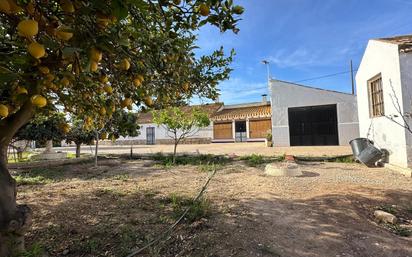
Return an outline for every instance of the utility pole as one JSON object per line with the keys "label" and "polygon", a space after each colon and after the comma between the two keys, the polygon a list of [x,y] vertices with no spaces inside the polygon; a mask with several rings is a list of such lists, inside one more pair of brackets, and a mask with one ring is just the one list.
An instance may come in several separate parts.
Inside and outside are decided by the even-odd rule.
{"label": "utility pole", "polygon": [[270,72],[269,61],[265,60],[262,60],[262,63],[265,64],[267,71],[267,77],[268,87],[270,84],[271,77]]}
{"label": "utility pole", "polygon": [[355,95],[355,87],[354,78],[353,63],[351,59],[350,61],[350,65],[351,79],[352,91],[352,95]]}

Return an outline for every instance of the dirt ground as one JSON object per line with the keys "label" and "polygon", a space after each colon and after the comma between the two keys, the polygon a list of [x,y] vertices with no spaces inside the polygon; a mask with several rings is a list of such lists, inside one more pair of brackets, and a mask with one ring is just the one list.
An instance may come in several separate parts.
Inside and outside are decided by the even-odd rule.
{"label": "dirt ground", "polygon": [[[298,177],[269,177],[264,175],[262,167],[251,167],[239,160],[219,168],[207,190],[205,196],[210,204],[208,215],[194,222],[184,222],[163,242],[139,256],[196,256],[225,257],[229,256],[336,257],[412,257],[412,237],[402,237],[383,225],[375,223],[372,212],[378,208],[388,209],[398,214],[405,226],[412,225],[412,179],[394,173],[384,168],[368,169],[358,164],[344,163],[300,163],[299,167],[305,175]],[[142,246],[174,222],[170,196],[194,197],[209,176],[202,166],[181,166],[166,168],[150,160],[118,160],[103,160],[97,170],[90,164],[59,167],[48,173],[38,173],[46,177],[48,182],[40,185],[19,185],[18,202],[30,204],[34,212],[33,227],[28,236],[28,244],[45,248],[49,256],[125,256],[132,250]]]}
{"label": "dirt ground", "polygon": [[[349,146],[314,146],[292,147],[266,147],[263,142],[249,142],[245,143],[223,143],[201,144],[183,144],[178,146],[178,152],[191,154],[195,153],[208,154],[215,154],[238,155],[238,156],[247,155],[254,153],[267,156],[289,154],[287,155],[304,156],[331,156],[348,155],[353,154]],[[165,153],[173,153],[173,145],[133,145],[133,152],[139,154],[151,154],[160,152]],[[119,146],[101,145],[99,152],[102,153],[118,154],[123,153],[130,153],[130,145]],[[94,150],[93,146],[82,146],[82,153],[93,153]],[[70,152],[75,152],[75,147],[60,147],[55,149],[58,150]]]}

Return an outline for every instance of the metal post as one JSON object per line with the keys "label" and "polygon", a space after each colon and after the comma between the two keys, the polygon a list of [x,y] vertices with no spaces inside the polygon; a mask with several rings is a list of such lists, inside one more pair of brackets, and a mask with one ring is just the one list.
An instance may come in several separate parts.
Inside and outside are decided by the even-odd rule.
{"label": "metal post", "polygon": [[353,68],[353,64],[352,60],[350,60],[350,64],[351,78],[352,91],[352,95],[355,95],[355,86],[354,79]]}

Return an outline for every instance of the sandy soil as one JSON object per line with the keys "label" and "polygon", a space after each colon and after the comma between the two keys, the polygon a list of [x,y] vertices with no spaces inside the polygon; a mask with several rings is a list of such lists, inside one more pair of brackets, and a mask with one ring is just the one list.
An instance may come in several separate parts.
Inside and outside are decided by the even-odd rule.
{"label": "sandy soil", "polygon": [[[383,206],[390,207],[398,213],[404,224],[412,223],[412,179],[393,173],[385,168],[369,169],[357,164],[317,163],[299,164],[304,175],[300,177],[268,177],[263,174],[262,167],[249,167],[240,161],[223,166],[212,180],[206,194],[211,206],[210,215],[194,223],[184,223],[163,243],[145,252],[142,256],[225,256],[340,257],[346,256],[361,257],[412,257],[412,237],[401,237],[383,226],[375,223],[372,216],[374,210]],[[19,202],[28,203],[34,210],[34,225],[28,236],[29,244],[39,243],[44,246],[50,256],[125,256],[131,249],[142,246],[172,223],[170,203],[166,199],[172,195],[194,197],[209,175],[194,166],[182,166],[165,169],[151,161],[133,160],[109,160],[101,163],[99,170],[88,164],[58,168],[51,175],[54,182],[42,185],[31,185],[19,186]]]}
{"label": "sandy soil", "polygon": [[[350,146],[326,146],[280,147],[266,147],[263,142],[250,142],[246,143],[224,143],[202,144],[189,144],[185,145],[183,144],[178,146],[178,152],[183,153],[219,154],[237,155],[240,156],[245,155],[249,155],[253,153],[259,154],[267,156],[288,154],[298,156],[332,156],[352,154]],[[173,153],[173,145],[135,145],[133,148],[133,152],[139,154],[164,152],[162,153]],[[125,153],[130,153],[130,146],[117,146],[101,145],[99,153],[110,153],[114,154]],[[95,149],[91,146],[82,146],[82,153],[91,153]],[[59,150],[71,152],[75,152],[75,147],[62,147],[55,150]]]}

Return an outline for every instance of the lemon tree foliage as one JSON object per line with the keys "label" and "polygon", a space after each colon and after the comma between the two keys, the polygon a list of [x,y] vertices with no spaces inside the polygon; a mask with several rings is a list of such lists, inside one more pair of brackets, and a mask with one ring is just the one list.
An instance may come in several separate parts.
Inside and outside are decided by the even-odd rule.
{"label": "lemon tree foliage", "polygon": [[15,136],[15,140],[32,140],[39,141],[43,143],[48,140],[60,141],[65,139],[67,133],[69,132],[70,128],[66,121],[64,114],[55,112],[44,114],[39,114],[34,117],[30,122],[25,125],[17,132]]}
{"label": "lemon tree foliage", "polygon": [[22,237],[29,226],[30,212],[27,206],[17,205],[15,199],[15,184],[6,167],[7,157],[7,147],[14,134],[36,114],[49,106],[53,106],[82,118],[85,129],[95,126],[103,127],[105,119],[100,116],[110,117],[117,110],[123,108],[161,108],[174,104],[182,104],[193,95],[211,98],[218,96],[216,86],[219,81],[228,78],[232,54],[226,56],[220,48],[209,56],[197,57],[194,52],[196,48],[196,30],[207,23],[223,32],[229,30],[238,31],[236,25],[243,8],[234,4],[232,0],[16,0],[0,0],[0,187],[0,237],[12,243],[0,245],[0,256],[8,256],[11,251],[15,252],[24,249]]}
{"label": "lemon tree foliage", "polygon": [[138,124],[138,117],[136,113],[128,112],[121,110],[117,110],[114,114],[112,118],[108,120],[100,134],[100,139],[107,139],[114,140],[120,137],[120,136],[125,137],[129,136],[131,137],[135,137],[139,135],[140,131],[139,132],[140,127]]}
{"label": "lemon tree foliage", "polygon": [[71,127],[70,129],[67,133],[65,137],[66,142],[70,144],[70,143],[74,143],[76,146],[76,158],[80,158],[81,149],[81,145],[84,144],[92,144],[95,138],[95,134],[93,131],[89,130],[85,130],[84,127],[85,125],[83,120],[79,119],[73,119],[71,123]]}
{"label": "lemon tree foliage", "polygon": [[206,127],[210,125],[210,121],[207,113],[203,111],[199,108],[187,108],[171,107],[161,110],[157,111],[153,111],[153,121],[159,126],[164,127],[167,131],[167,135],[172,138],[174,142],[173,163],[175,163],[177,146],[181,141],[196,134],[200,128]]}

